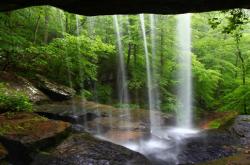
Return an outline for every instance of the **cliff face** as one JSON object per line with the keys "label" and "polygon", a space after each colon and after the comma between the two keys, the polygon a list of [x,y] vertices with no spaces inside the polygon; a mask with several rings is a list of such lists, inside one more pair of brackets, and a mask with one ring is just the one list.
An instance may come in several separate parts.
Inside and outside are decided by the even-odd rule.
{"label": "cliff face", "polygon": [[8,11],[32,6],[43,5],[49,5],[61,8],[69,12],[85,15],[98,15],[121,14],[131,14],[144,13],[167,14],[174,14],[192,12],[201,12],[219,10],[229,9],[236,8],[250,8],[250,1],[246,0],[83,0],[23,0],[10,0],[6,1],[0,1],[0,11]]}

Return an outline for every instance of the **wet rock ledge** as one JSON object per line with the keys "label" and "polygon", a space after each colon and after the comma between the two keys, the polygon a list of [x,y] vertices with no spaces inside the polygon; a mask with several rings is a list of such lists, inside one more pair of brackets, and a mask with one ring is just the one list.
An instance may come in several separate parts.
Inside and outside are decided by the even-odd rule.
{"label": "wet rock ledge", "polygon": [[68,122],[50,120],[35,114],[29,113],[5,113],[0,115],[0,141],[5,147],[9,153],[9,160],[14,164],[21,164],[16,162],[22,162],[27,163],[31,161],[31,154],[35,154],[39,150],[47,148],[52,146],[59,142],[67,136],[71,124],[67,123]]}
{"label": "wet rock ledge", "polygon": [[76,134],[71,132],[71,124],[67,122],[52,120],[38,115],[38,114],[20,112],[18,113],[8,113],[0,114],[0,141],[3,145],[3,147],[0,146],[0,165],[2,161],[10,163],[14,165],[48,165],[87,165],[92,164],[105,165],[109,164],[120,165],[127,164],[136,165],[141,164],[146,165],[151,163],[142,155],[126,148],[109,142],[97,139],[86,132]]}
{"label": "wet rock ledge", "polygon": [[45,76],[40,75],[36,75],[36,80],[33,80],[33,82],[37,88],[41,90],[43,92],[53,100],[59,101],[72,99],[76,93],[77,92],[73,89],[69,87],[62,85],[59,84],[55,82],[53,82],[44,77]]}
{"label": "wet rock ledge", "polygon": [[136,152],[130,150],[126,148],[109,142],[97,139],[93,137],[87,133],[80,134],[74,134],[69,137],[62,143],[54,149],[48,153],[44,153],[37,155],[32,165],[42,165],[46,164],[53,165],[128,165],[126,164],[135,165],[146,165],[150,164],[148,160],[142,155]]}

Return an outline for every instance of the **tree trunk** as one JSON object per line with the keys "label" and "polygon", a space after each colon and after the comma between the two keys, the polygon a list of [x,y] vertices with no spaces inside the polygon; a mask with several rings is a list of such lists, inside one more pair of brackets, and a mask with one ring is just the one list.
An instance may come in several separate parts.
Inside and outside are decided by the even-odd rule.
{"label": "tree trunk", "polygon": [[12,29],[11,18],[11,12],[5,12],[5,14],[8,18],[9,19],[5,19],[5,25],[11,29]]}
{"label": "tree trunk", "polygon": [[5,56],[6,59],[4,63],[4,65],[3,65],[1,70],[4,71],[6,71],[10,64],[10,60],[9,56],[10,58],[10,53],[8,52],[6,52],[6,58]]}
{"label": "tree trunk", "polygon": [[[235,66],[238,67],[239,56],[237,55],[236,57]],[[237,69],[235,72],[235,78],[237,78],[238,74]]]}
{"label": "tree trunk", "polygon": [[39,15],[36,22],[35,30],[34,35],[34,40],[33,42],[35,45],[37,37],[37,33],[39,29],[39,27],[41,15],[40,14],[42,13],[39,13]]}
{"label": "tree trunk", "polygon": [[47,44],[48,42],[48,33],[49,19],[48,8],[45,8],[45,25],[44,38],[44,43]]}
{"label": "tree trunk", "polygon": [[69,15],[67,14],[66,14],[65,27],[65,32],[68,33],[69,33],[69,17],[68,19]]}
{"label": "tree trunk", "polygon": [[105,38],[104,42],[106,43],[110,43],[108,41],[108,34],[107,36],[108,32],[107,28],[105,28],[105,35],[106,33]]}
{"label": "tree trunk", "polygon": [[134,66],[138,65],[137,64],[137,47],[134,43],[133,51],[134,61]]}
{"label": "tree trunk", "polygon": [[[241,62],[242,76],[242,84],[244,87],[245,89],[246,81],[246,71],[244,57],[243,59],[242,55],[239,45],[239,39],[236,39],[237,55],[239,58]],[[247,114],[247,110],[246,99],[244,96],[243,103],[243,109],[245,114]]]}
{"label": "tree trunk", "polygon": [[128,46],[128,51],[127,62],[126,67],[128,71],[129,69],[130,60],[131,56],[132,44],[133,43],[129,43]]}
{"label": "tree trunk", "polygon": [[163,51],[164,47],[164,31],[162,28],[161,30],[160,45],[160,53],[161,51],[160,56],[160,68],[161,66],[160,70],[160,74],[162,77],[163,73],[164,61],[164,52],[163,54],[164,50]]}

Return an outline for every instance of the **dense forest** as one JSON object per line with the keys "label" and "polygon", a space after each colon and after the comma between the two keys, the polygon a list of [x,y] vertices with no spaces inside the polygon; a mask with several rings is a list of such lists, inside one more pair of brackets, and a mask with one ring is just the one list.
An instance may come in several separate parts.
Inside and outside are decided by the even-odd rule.
{"label": "dense forest", "polygon": [[[0,33],[1,41],[0,55],[1,70],[15,72],[23,76],[31,78],[38,73],[45,76],[54,81],[72,87],[77,90],[79,95],[104,103],[117,104],[117,58],[116,39],[112,16],[87,17],[68,13],[52,7],[44,6],[23,9],[11,12],[1,13]],[[249,81],[249,56],[248,43],[250,39],[249,34],[248,12],[243,10],[230,10],[232,11],[192,14],[192,50],[193,54],[192,65],[194,88],[194,103],[196,111],[204,111],[217,110],[228,111],[235,110],[241,113],[248,113],[249,105],[248,100],[250,96]],[[175,15],[155,15],[156,32],[156,58],[154,66],[156,74],[155,78],[160,90],[160,106],[162,111],[175,111],[176,98],[174,90],[177,83],[175,79],[175,72],[178,67],[176,59],[176,46],[175,42],[176,24]],[[131,106],[140,106],[145,107],[147,97],[145,93],[146,85],[146,76],[145,59],[139,19],[136,15],[118,16],[120,22],[125,58],[125,63],[128,74],[128,84],[131,100]],[[145,20],[149,49],[151,48],[149,15],[145,15]]]}
{"label": "dense forest", "polygon": [[125,15],[84,16],[70,13],[51,6],[38,6],[0,13],[0,163],[24,165],[31,164],[35,165],[54,164],[74,165],[91,164],[153,164],[157,165],[176,164],[192,164],[219,159],[224,165],[224,157],[236,155],[225,159],[228,163],[232,159],[246,161],[249,165],[249,155],[250,137],[250,52],[249,48],[250,38],[249,10],[237,9],[200,13],[173,15],[161,15],[149,14]]}

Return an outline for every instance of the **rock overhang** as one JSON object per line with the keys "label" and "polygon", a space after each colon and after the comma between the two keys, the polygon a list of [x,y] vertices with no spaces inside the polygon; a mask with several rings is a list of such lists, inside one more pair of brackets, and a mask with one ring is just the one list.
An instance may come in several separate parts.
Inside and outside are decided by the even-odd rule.
{"label": "rock overhang", "polygon": [[60,8],[66,11],[82,15],[91,16],[101,15],[122,14],[133,14],[144,13],[167,14],[194,13],[195,12],[203,12],[219,10],[224,10],[236,8],[250,8],[250,0],[10,0],[6,1],[0,1],[0,11],[9,11],[27,7],[43,5],[49,5]]}

